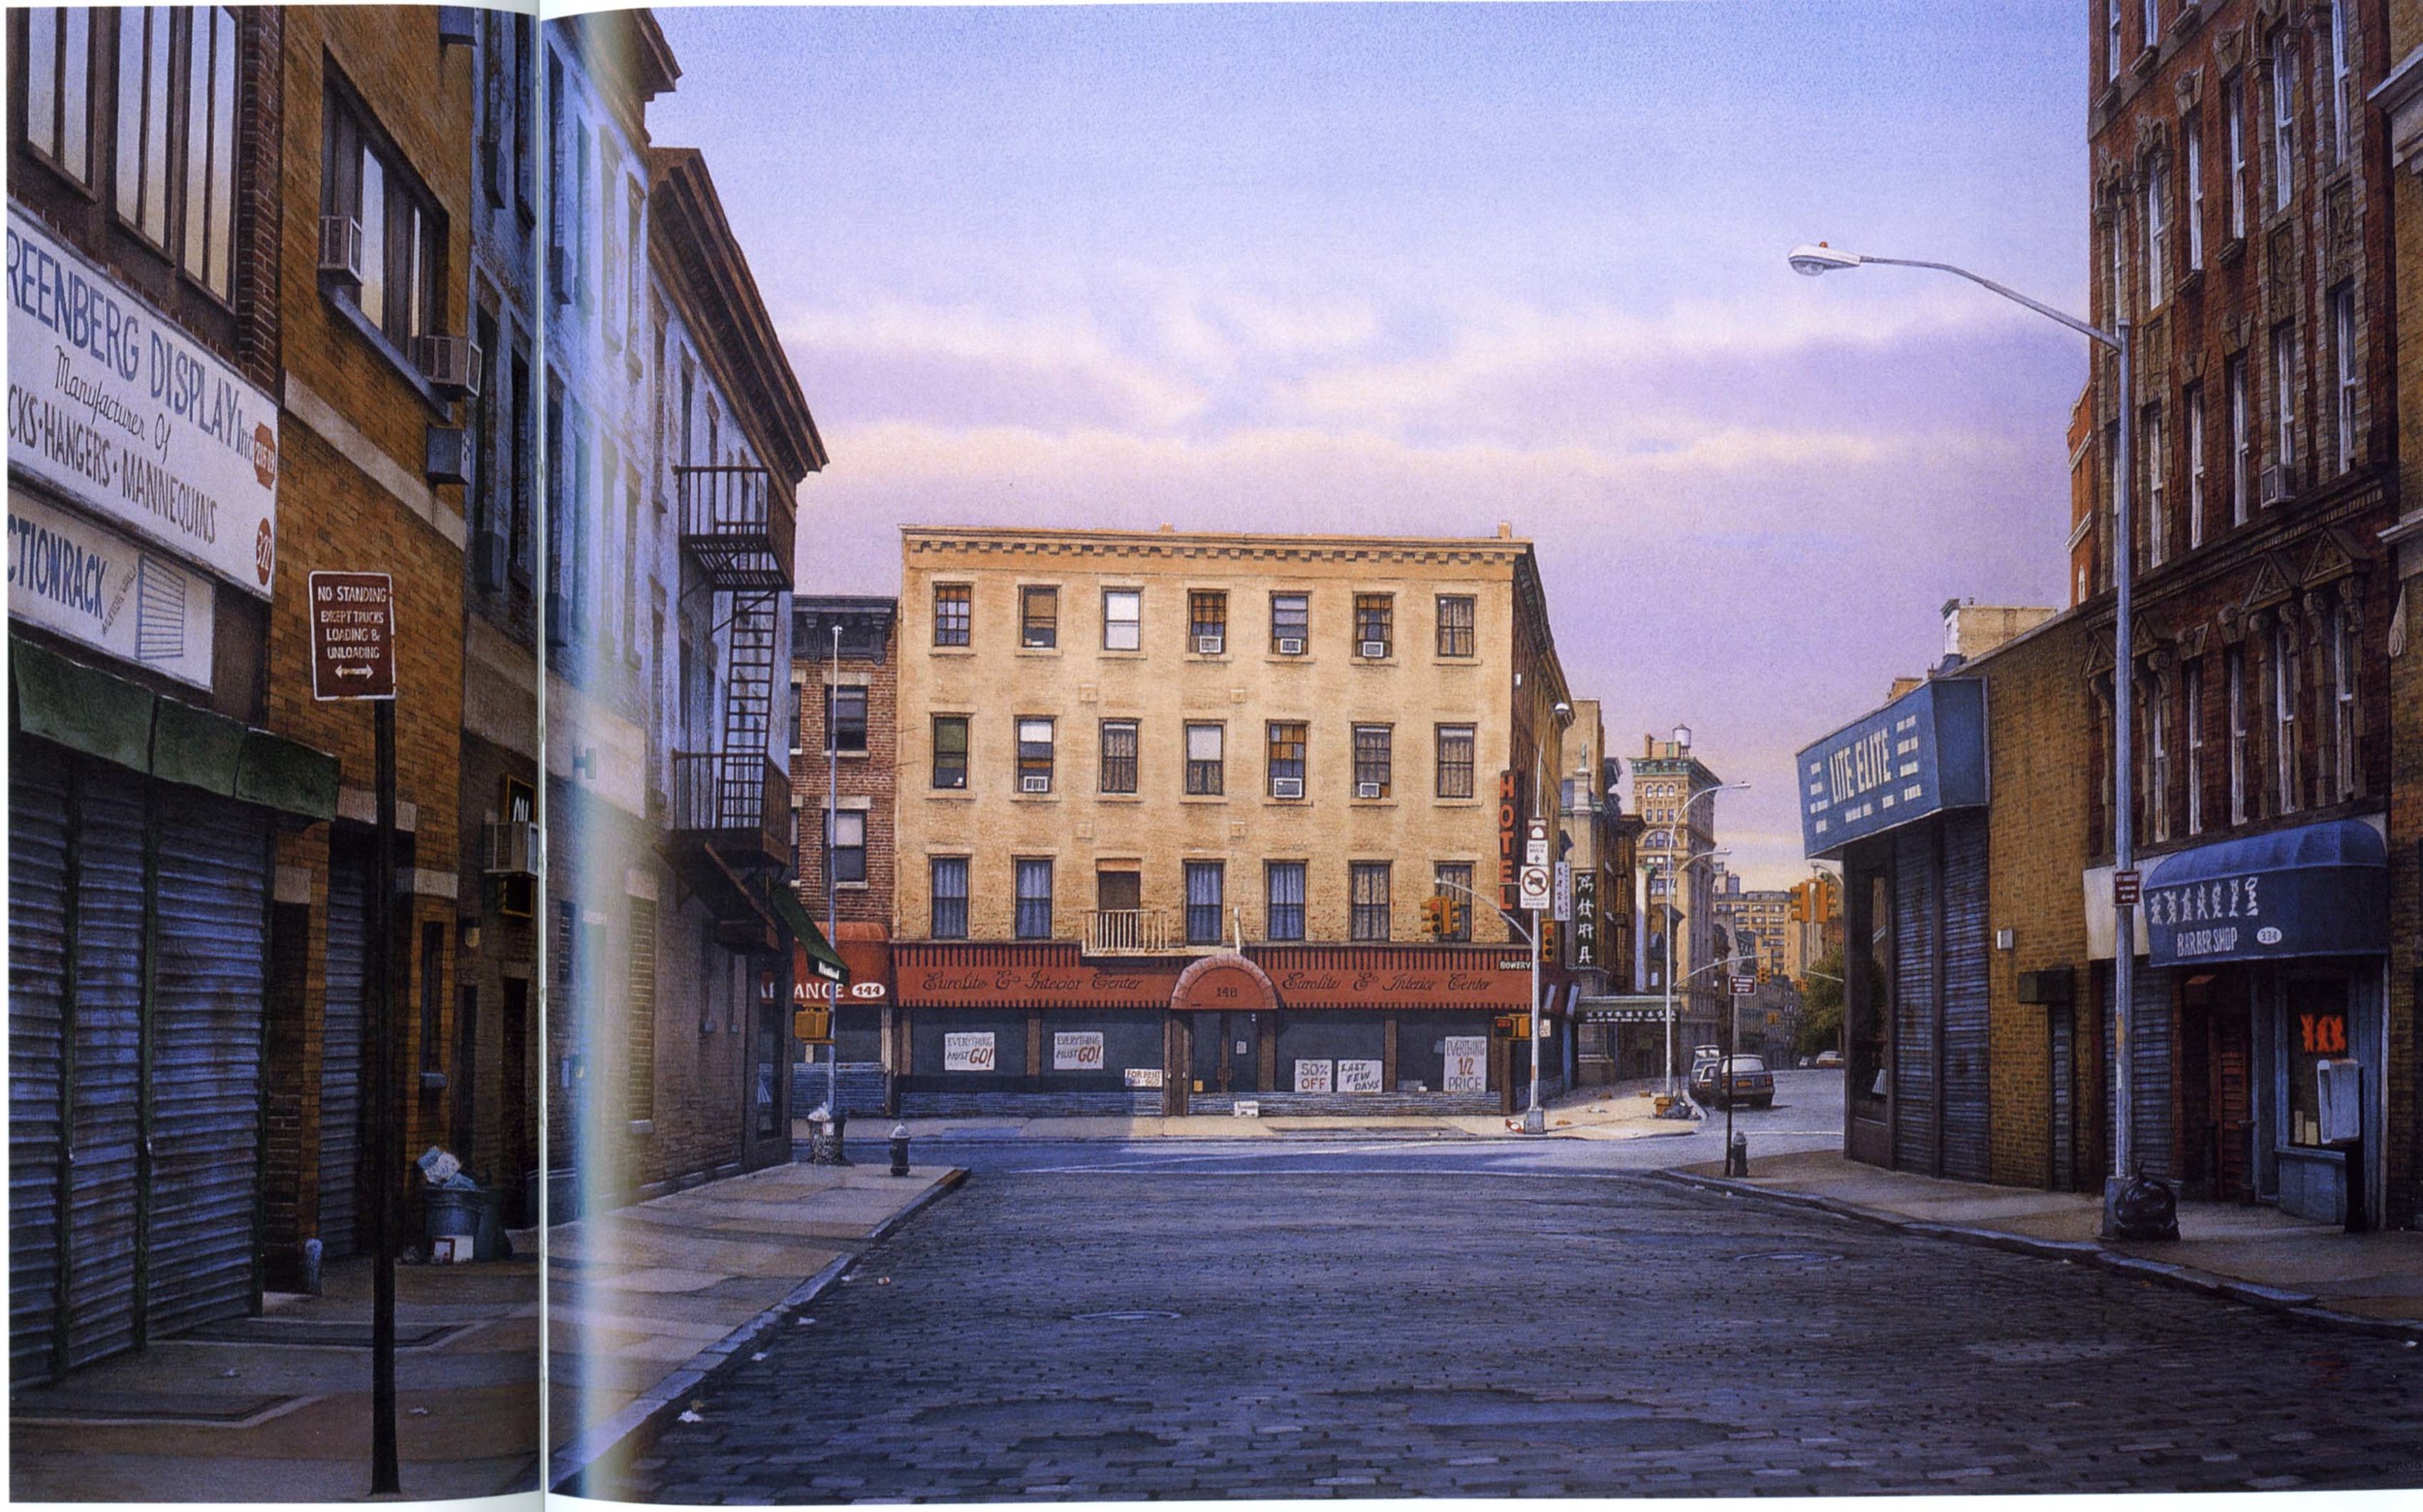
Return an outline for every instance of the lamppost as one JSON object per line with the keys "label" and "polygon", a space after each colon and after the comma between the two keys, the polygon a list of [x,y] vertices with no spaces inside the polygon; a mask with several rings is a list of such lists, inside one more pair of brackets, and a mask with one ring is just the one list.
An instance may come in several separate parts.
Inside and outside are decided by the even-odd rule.
{"label": "lamppost", "polygon": [[[1530,908],[1531,925],[1529,939],[1531,953],[1529,980],[1530,1008],[1529,1094],[1525,1119],[1525,1134],[1545,1134],[1545,1118],[1540,1099],[1540,1058],[1542,1013],[1540,983],[1541,956],[1540,909]],[[1547,795],[1555,783],[1555,767],[1549,763],[1546,745],[1535,741],[1534,776],[1544,776],[1546,781],[1535,782],[1535,814],[1544,820],[1552,817]],[[1561,734],[1574,715],[1570,705],[1560,700],[1555,703],[1551,711],[1558,723],[1558,743],[1561,757]],[[1551,843],[1551,866],[1561,860],[1556,845]],[[1560,815],[1556,816],[1559,822],[1551,831],[1561,831]]]}
{"label": "lamppost", "polygon": [[1530,1024],[1532,1033],[1530,1101],[1526,1119],[1526,1134],[1545,1133],[1544,1113],[1539,1102],[1539,1079],[1538,1074],[1540,1013],[1538,983],[1540,931],[1537,909],[1530,910],[1531,924],[1527,933],[1519,916],[1463,885],[1434,876],[1433,887],[1448,889],[1494,910],[1520,938],[1525,939],[1530,950],[1531,1005]]}
{"label": "lamppost", "polygon": [[[831,628],[831,656],[827,664],[825,725],[829,762],[829,799],[825,821],[824,869],[827,895],[827,943],[837,940],[837,898],[835,877],[838,819],[837,794],[838,732],[834,722],[838,705],[838,650],[842,627],[837,619]],[[830,1042],[827,1110],[833,1116],[834,1164],[841,1163],[843,1116],[838,1097],[838,1010],[840,1006],[840,983],[831,984],[831,1012],[827,1020]]]}
{"label": "lamppost", "polygon": [[2118,400],[2112,575],[2116,592],[2114,641],[2114,756],[2112,775],[2115,888],[2113,1167],[2105,1187],[2104,1233],[2114,1235],[2116,1199],[2130,1179],[2132,1108],[2131,1043],[2134,942],[2132,907],[2119,903],[2120,878],[2134,874],[2133,772],[2132,546],[2130,489],[2133,427],[2129,321],[2117,317],[2110,331],[2091,325],[1967,269],[1946,263],[1868,256],[1836,250],[1822,244],[1797,246],[1787,258],[1794,270],[1808,276],[1872,264],[1927,268],[1960,276],[2060,324],[2113,351],[2117,356]]}
{"label": "lamppost", "polygon": [[[1692,804],[1724,791],[1747,790],[1752,784],[1746,781],[1715,785],[1689,796],[1675,812],[1662,863],[1669,888],[1663,905],[1669,917],[1662,919],[1666,943],[1664,1026],[1665,1095],[1671,1097],[1674,1090],[1675,1034],[1673,957],[1674,931],[1673,907],[1674,888],[1679,872],[1699,859],[1731,853],[1723,849],[1713,849],[1696,857],[1688,855],[1688,811]],[[1673,861],[1673,837],[1682,835],[1686,856],[1679,865]]]}

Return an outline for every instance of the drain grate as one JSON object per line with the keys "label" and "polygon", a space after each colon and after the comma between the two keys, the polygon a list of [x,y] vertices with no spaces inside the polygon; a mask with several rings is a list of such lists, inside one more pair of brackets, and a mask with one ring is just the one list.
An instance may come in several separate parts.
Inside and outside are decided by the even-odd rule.
{"label": "drain grate", "polygon": [[1734,1257],[1737,1262],[1761,1262],[1782,1264],[1823,1264],[1841,1262],[1845,1258],[1841,1253],[1811,1250],[1781,1250],[1743,1254]]}
{"label": "drain grate", "polygon": [[1157,1309],[1121,1309],[1085,1312],[1072,1315],[1072,1321],[1085,1322],[1126,1323],[1179,1320],[1182,1315],[1176,1311]]}

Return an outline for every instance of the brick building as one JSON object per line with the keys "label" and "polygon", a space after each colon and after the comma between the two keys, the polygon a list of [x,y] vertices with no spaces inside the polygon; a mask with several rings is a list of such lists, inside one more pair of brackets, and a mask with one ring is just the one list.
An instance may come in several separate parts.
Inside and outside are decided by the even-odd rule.
{"label": "brick building", "polygon": [[[793,598],[791,766],[797,885],[801,901],[813,917],[831,922],[831,940],[848,967],[850,980],[835,1008],[835,1049],[810,1050],[809,1060],[825,1056],[829,1069],[800,1082],[795,1103],[813,1106],[829,1100],[836,1059],[841,1105],[851,1113],[883,1111],[893,1106],[889,1084],[894,1021],[890,950],[894,913],[898,734],[897,637],[897,600],[886,597],[802,595]],[[826,992],[809,972],[795,969],[795,980]]]}
{"label": "brick building", "polygon": [[1723,984],[1711,981],[1716,954],[1711,854],[1716,849],[1715,809],[1722,780],[1691,752],[1688,729],[1678,729],[1670,740],[1647,736],[1632,768],[1634,799],[1645,824],[1639,847],[1646,913],[1642,941],[1643,985],[1647,992],[1673,1000],[1674,1026],[1670,1037],[1662,1024],[1657,1028],[1660,1057],[1672,1053],[1678,1068],[1686,1067],[1689,1047],[1716,1043]]}
{"label": "brick building", "polygon": [[[1115,531],[906,528],[900,612],[897,1084],[903,1112],[1043,1107],[1178,1113],[1224,1108],[1240,1096],[1285,1106],[1508,1107],[1528,1078],[1527,1043],[1512,1036],[1527,1006],[1528,955],[1501,920],[1527,819],[1553,828],[1559,727],[1573,717],[1529,546],[1502,526],[1496,538],[1431,540]],[[1429,898],[1457,901],[1447,940],[1432,941],[1425,922]],[[1562,1010],[1562,972],[1551,961],[1543,976]],[[1550,1089],[1560,1081],[1561,1046],[1542,1065]]]}
{"label": "brick building", "polygon": [[[2276,1201],[2286,1211],[2330,1218],[2344,1208],[2346,1158],[2318,1136],[2313,1088],[2318,1060],[2352,1055],[2368,1077],[2367,1208],[2381,1211],[2385,1053],[2390,1039],[2384,835],[2391,773],[2389,625],[2398,591],[2381,533],[2396,521],[2391,176],[2386,138],[2365,101],[2390,63],[2384,7],[2235,2],[2123,8],[2116,26],[2095,7],[2096,70],[2090,101],[2097,325],[2128,324],[2135,392],[2121,395],[2111,356],[2094,358],[2098,562],[2108,563],[2119,407],[2134,415],[2135,654],[2124,683],[2134,706],[2136,770],[2128,774],[2148,899],[2133,1019],[2134,1146],[2150,1172],[2217,1197]],[[2080,696],[2099,772],[2092,795],[2109,792],[2112,597],[2103,566],[2086,618],[2097,658],[2084,666]],[[2111,814],[2099,802],[2090,812],[2089,939],[2109,962]],[[2261,927],[2213,920],[2251,880],[2275,910]],[[2106,999],[2109,964],[2097,965],[2089,995]]]}

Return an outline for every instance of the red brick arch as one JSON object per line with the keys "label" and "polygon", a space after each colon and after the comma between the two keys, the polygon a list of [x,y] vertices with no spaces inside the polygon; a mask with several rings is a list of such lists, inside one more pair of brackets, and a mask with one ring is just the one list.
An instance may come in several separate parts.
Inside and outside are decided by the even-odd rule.
{"label": "red brick arch", "polygon": [[1171,1009],[1178,1011],[1275,1011],[1279,1006],[1276,989],[1268,975],[1255,963],[1239,954],[1225,953],[1201,958],[1188,965],[1180,975],[1171,994]]}

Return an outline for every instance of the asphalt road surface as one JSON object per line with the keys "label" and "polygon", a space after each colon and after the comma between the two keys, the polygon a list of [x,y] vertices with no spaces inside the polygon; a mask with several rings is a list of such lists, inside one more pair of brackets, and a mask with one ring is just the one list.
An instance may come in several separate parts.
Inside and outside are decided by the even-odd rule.
{"label": "asphalt road surface", "polygon": [[[1855,1222],[1672,1187],[1637,1166],[1709,1158],[1713,1136],[1613,1143],[1377,1140],[970,1147],[971,1181],[864,1259],[811,1314],[715,1383],[610,1494],[646,1501],[999,1500],[1242,1496],[2122,1492],[2412,1486],[2423,1482],[2423,1353],[2392,1340],[2327,1334],[2263,1312],[2061,1263],[1890,1233]],[[1778,1145],[1790,1099],[1763,1118]]]}

